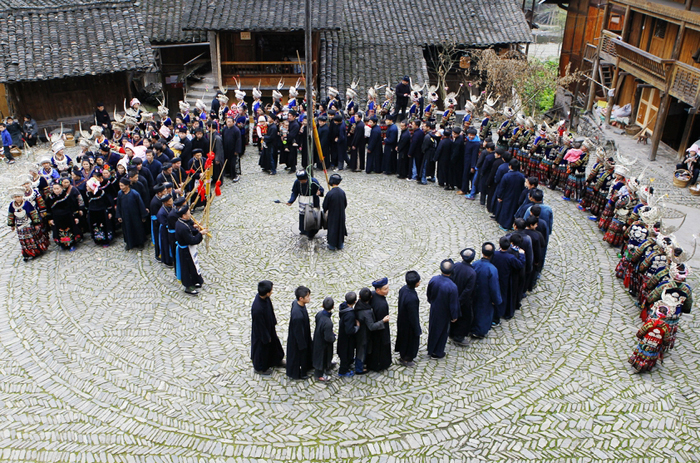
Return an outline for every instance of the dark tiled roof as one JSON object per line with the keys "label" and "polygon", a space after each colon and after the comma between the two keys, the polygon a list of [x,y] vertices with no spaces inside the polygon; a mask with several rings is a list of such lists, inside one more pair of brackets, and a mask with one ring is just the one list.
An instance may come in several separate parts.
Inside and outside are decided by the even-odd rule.
{"label": "dark tiled roof", "polygon": [[354,32],[366,42],[380,44],[408,44],[420,46],[441,43],[454,39],[459,44],[475,47],[486,47],[498,44],[513,43],[529,43],[532,39],[530,29],[516,0],[462,0],[445,2],[437,0],[385,0],[381,1],[367,0],[342,0],[345,21],[341,29]]}
{"label": "dark tiled roof", "polygon": [[166,44],[167,43],[185,43],[206,42],[207,38],[206,31],[202,30],[185,31],[182,29],[183,25],[183,17],[186,13],[192,7],[192,3],[188,0],[141,0],[141,7],[146,23],[146,30],[152,43]]}
{"label": "dark tiled roof", "polygon": [[[322,32],[320,43],[320,95],[325,96],[329,86],[335,87],[344,95],[345,90],[353,80],[359,80],[360,93],[358,98],[362,102],[366,101],[366,90],[375,84],[384,85],[389,84],[393,89],[403,75],[409,75],[417,82],[421,83],[428,80],[428,71],[423,55],[422,46],[402,46],[369,44],[355,40],[342,32]],[[383,100],[384,90],[378,92],[380,101]]]}
{"label": "dark tiled roof", "polygon": [[[74,2],[69,7],[58,1],[59,6],[39,8],[16,9],[0,11],[0,82],[30,81],[77,76],[101,74],[130,70],[150,69],[153,65],[153,55],[140,12],[131,2]],[[39,0],[44,5],[48,5],[49,1]]]}
{"label": "dark tiled roof", "polygon": [[[189,13],[184,14],[183,27],[190,30],[263,31],[288,31],[304,29],[304,0],[194,0],[189,3]],[[314,29],[321,30],[339,29],[341,24],[342,4],[341,0],[313,0],[312,5],[312,24]]]}

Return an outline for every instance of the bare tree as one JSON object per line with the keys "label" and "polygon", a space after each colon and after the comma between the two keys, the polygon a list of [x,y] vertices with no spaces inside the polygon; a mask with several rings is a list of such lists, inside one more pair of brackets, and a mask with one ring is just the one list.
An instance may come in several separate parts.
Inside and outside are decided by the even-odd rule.
{"label": "bare tree", "polygon": [[[429,70],[436,74],[437,80],[438,90],[442,101],[447,97],[447,78],[449,74],[459,63],[462,56],[466,54],[466,48],[457,44],[453,38],[451,41],[446,41],[434,46],[427,47],[427,63]],[[458,72],[464,74],[464,71],[460,70]]]}
{"label": "bare tree", "polygon": [[487,94],[500,95],[504,105],[511,105],[513,100],[518,101],[520,107],[515,109],[533,115],[551,108],[556,90],[560,86],[565,87],[583,78],[583,74],[579,71],[572,73],[568,65],[563,76],[559,76],[558,65],[555,61],[543,61],[532,58],[528,59],[525,55],[517,51],[508,51],[499,55],[492,49],[472,51],[472,55],[481,79],[478,83]]}

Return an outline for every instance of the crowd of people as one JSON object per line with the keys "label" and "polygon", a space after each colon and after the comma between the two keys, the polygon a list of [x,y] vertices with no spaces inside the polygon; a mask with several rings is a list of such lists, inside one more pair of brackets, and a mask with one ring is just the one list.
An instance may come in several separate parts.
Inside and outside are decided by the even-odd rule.
{"label": "crowd of people", "polygon": [[[638,297],[645,323],[638,335],[641,340],[630,361],[637,370],[648,370],[673,345],[679,313],[691,310],[691,290],[684,282],[688,269],[684,262],[689,257],[647,217],[661,206],[651,204],[654,190],[629,175],[629,162],[586,139],[577,141],[562,122],[552,127],[518,113],[517,101],[496,111],[498,100],[470,94],[459,120],[456,116],[457,94],[448,94],[440,111],[437,88],[412,85],[407,75],[393,88],[386,86],[384,100],[379,102],[380,85],[368,89],[366,103],[361,109],[356,83],[346,90],[343,103],[337,89],[328,88],[326,98],[313,106],[314,134],[321,149],[309,160],[307,102],[299,97],[296,85],[290,87],[288,100],[284,104],[281,84],[273,93],[272,103],[264,105],[260,89],[254,88],[251,112],[240,87],[234,91],[236,101],[230,104],[225,92],[218,91],[209,108],[199,99],[193,108],[183,100],[173,121],[163,102],[155,115],[144,110],[136,97],[113,119],[100,103],[89,131],[80,131],[81,152],[74,162],[66,153],[62,133],[50,136],[52,157],[44,159],[12,191],[8,222],[17,232],[25,261],[39,256],[49,245],[48,233],[61,248],[73,250],[88,232],[97,245],[109,246],[117,232],[123,235],[126,249],[141,248],[150,233],[157,260],[174,268],[187,293],[196,295],[203,282],[195,248],[209,232],[190,213],[211,201],[226,176],[237,182],[241,178],[240,157],[248,143],[258,146],[260,168],[274,176],[279,165],[296,177],[287,206],[299,199],[299,232],[311,239],[326,222],[329,250],[344,249],[346,199],[337,173],[331,176],[328,195],[321,204],[324,188],[306,169],[311,162],[322,168],[391,175],[423,185],[434,183],[469,200],[479,200],[505,234],[495,243],[484,243],[479,261],[471,249],[464,250],[459,263],[443,262],[441,283],[432,286],[439,295],[428,296],[439,308],[429,330],[429,354],[442,358],[447,336],[459,347],[467,337],[484,338],[492,326],[511,318],[528,292],[534,288],[544,264],[553,224],[552,208],[544,203],[544,189],[561,190],[563,200],[574,201],[596,221],[609,245],[623,247],[618,272],[633,295]],[[357,339],[383,338],[374,350],[369,343],[351,353],[344,341],[341,374],[386,368],[391,363],[390,342],[383,286],[347,299],[340,311],[351,309],[355,318],[344,335]],[[399,314],[416,301],[409,290],[415,290],[420,278],[412,272],[400,301]],[[412,365],[418,343],[401,335],[401,364]],[[261,373],[280,363],[275,359],[255,365]],[[421,326],[402,321],[414,339]],[[295,355],[290,368],[288,344],[288,373],[305,354]],[[457,287],[456,306],[447,279]],[[25,117],[25,127],[33,133],[31,117]],[[587,168],[592,154],[597,158],[589,174]],[[478,104],[483,118],[476,119]]]}

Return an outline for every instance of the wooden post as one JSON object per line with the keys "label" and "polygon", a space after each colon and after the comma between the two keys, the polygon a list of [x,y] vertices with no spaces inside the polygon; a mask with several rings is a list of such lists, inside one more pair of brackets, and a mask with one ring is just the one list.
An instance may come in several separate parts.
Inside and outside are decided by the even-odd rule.
{"label": "wooden post", "polygon": [[613,79],[611,86],[613,90],[613,95],[608,94],[607,103],[607,110],[605,118],[605,123],[610,125],[610,120],[612,109],[614,99],[617,94],[618,90],[618,83],[620,71],[619,70],[619,59],[618,57],[616,64]]}
{"label": "wooden post", "polygon": [[623,42],[627,42],[629,35],[630,30],[629,29],[631,9],[629,5],[627,6],[626,6],[624,15],[622,31],[621,35]]}
{"label": "wooden post", "polygon": [[690,11],[693,3],[693,0],[685,0],[685,9],[686,11]]}
{"label": "wooden post", "polygon": [[652,137],[652,146],[649,158],[650,161],[655,161],[658,148],[665,125],[665,122],[672,98],[668,91],[668,84],[667,86],[667,90],[662,97],[657,116]]}
{"label": "wooden post", "polygon": [[682,22],[679,27],[679,29],[674,46],[671,57],[671,59],[676,60],[679,58],[680,50],[684,38],[686,27],[686,23]]}

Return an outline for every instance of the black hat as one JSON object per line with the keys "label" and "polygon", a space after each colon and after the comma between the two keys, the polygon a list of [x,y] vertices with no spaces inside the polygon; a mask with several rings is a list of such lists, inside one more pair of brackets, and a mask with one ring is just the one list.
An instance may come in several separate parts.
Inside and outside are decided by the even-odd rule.
{"label": "black hat", "polygon": [[121,184],[130,185],[131,182],[130,181],[128,177],[125,176],[121,178],[120,181]]}
{"label": "black hat", "polygon": [[199,148],[196,148],[192,150],[192,153],[193,155],[199,153],[203,153],[203,150]]}
{"label": "black hat", "polygon": [[461,134],[461,128],[459,127],[453,127],[452,130],[452,132],[458,135]]}
{"label": "black hat", "polygon": [[100,144],[100,151],[108,152],[110,151],[110,147],[108,145]]}
{"label": "black hat", "polygon": [[388,285],[388,278],[386,277],[379,279],[372,282],[372,286],[378,289]]}
{"label": "black hat", "polygon": [[167,161],[162,164],[162,170],[166,170],[172,167],[172,163]]}
{"label": "black hat", "polygon": [[174,205],[176,206],[180,206],[186,202],[186,198],[183,196],[181,196],[174,200]]}
{"label": "black hat", "polygon": [[164,203],[172,198],[172,195],[170,194],[164,194],[160,199],[162,203]]}
{"label": "black hat", "polygon": [[301,180],[308,179],[308,173],[305,171],[307,170],[300,170],[296,172],[296,176],[298,180]]}
{"label": "black hat", "polygon": [[165,182],[162,184],[164,188],[165,189],[174,187],[173,186],[171,182]]}
{"label": "black hat", "polygon": [[343,120],[342,114],[336,113],[333,118],[333,121],[340,122]]}
{"label": "black hat", "polygon": [[402,79],[402,81],[406,81],[409,82],[410,80],[409,76],[404,76]]}
{"label": "black hat", "polygon": [[165,187],[161,184],[158,184],[153,187],[154,192],[157,193],[163,191],[164,191]]}
{"label": "black hat", "polygon": [[342,178],[339,174],[335,173],[331,175],[329,179],[329,185],[339,185],[342,180]]}
{"label": "black hat", "polygon": [[471,127],[465,132],[468,134],[477,135],[477,133],[478,133],[476,129],[472,127]]}
{"label": "black hat", "polygon": [[175,157],[170,160],[171,164],[174,164],[178,162],[180,162],[183,160],[179,157]]}
{"label": "black hat", "polygon": [[320,121],[324,121],[325,123],[328,119],[328,117],[326,115],[322,115],[318,117],[319,122]]}
{"label": "black hat", "polygon": [[176,210],[178,211],[176,212],[178,216],[179,217],[183,216],[185,213],[189,211],[189,207],[190,206],[186,205],[182,207]]}

